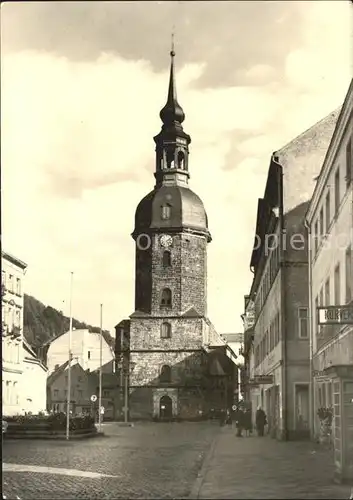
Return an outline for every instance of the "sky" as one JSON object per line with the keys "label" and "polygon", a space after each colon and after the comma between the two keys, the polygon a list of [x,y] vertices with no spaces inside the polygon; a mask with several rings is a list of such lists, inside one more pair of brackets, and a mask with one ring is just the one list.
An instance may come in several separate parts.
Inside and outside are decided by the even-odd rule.
{"label": "sky", "polygon": [[263,195],[271,154],[342,104],[352,75],[352,2],[331,1],[165,2],[7,2],[1,4],[1,115],[2,247],[28,264],[25,292],[69,315],[70,275],[74,271],[72,305],[73,317],[99,326],[101,302],[103,306],[103,327],[114,333],[114,325],[134,312],[134,243],[131,237],[137,203],[154,187],[154,136],[161,130],[159,111],[164,106],[167,94],[171,32],[175,30],[176,70],[178,99],[185,112],[184,131],[191,135],[190,158],[190,187],[204,200],[213,239],[208,248],[208,314],[219,333],[242,331],[243,296],[249,292],[252,277],[249,266],[255,230],[257,199]]}

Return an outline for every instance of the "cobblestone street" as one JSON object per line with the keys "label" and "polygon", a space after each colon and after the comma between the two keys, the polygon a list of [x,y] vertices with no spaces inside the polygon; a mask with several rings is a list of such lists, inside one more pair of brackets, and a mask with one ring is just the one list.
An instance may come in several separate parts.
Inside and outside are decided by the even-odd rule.
{"label": "cobblestone street", "polygon": [[255,499],[259,498],[276,499],[304,499],[308,498],[317,499],[349,499],[350,493],[350,486],[333,484],[333,458],[331,452],[324,450],[314,443],[306,442],[278,442],[267,437],[259,438],[255,436],[239,438],[235,437],[235,429],[222,428],[220,435],[201,469],[199,477],[194,486],[191,498],[210,499],[224,498],[233,499]]}
{"label": "cobblestone street", "polygon": [[[88,440],[84,442],[73,441],[69,442],[10,440],[3,443],[3,467],[4,493],[7,499],[19,497],[23,500],[30,499],[65,499],[80,498],[93,499],[104,498],[108,499],[131,498],[183,498],[188,497],[205,455],[210,448],[213,438],[219,431],[219,425],[206,423],[158,424],[150,423],[136,424],[134,428],[120,427],[114,423],[106,423],[104,427],[105,436]],[[14,471],[15,467],[10,464],[37,466],[24,472]],[[51,469],[47,470],[43,467],[60,468],[59,471]],[[86,477],[80,471],[91,472]]]}
{"label": "cobblestone street", "polygon": [[104,424],[105,436],[88,440],[84,442],[73,441],[69,442],[5,440],[3,447],[3,467],[4,493],[7,499],[15,499],[17,494],[22,500],[33,499],[71,499],[168,498],[172,499],[191,498],[210,499],[224,498],[235,499],[278,498],[349,499],[351,487],[334,484],[332,459],[329,452],[324,451],[315,444],[306,442],[278,442],[267,437],[235,438],[235,429],[220,428],[218,422],[210,423],[155,424],[151,423],[136,424],[134,428],[122,427],[114,423]]}

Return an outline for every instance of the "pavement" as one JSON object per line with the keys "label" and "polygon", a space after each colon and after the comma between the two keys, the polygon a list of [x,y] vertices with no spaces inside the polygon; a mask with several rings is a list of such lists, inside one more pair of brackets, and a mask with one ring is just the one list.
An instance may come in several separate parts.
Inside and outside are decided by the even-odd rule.
{"label": "pavement", "polygon": [[170,499],[187,498],[214,438],[220,431],[219,423],[154,423],[136,423],[134,427],[123,427],[116,423],[103,423],[104,436],[81,441],[3,440],[3,493],[8,500],[18,497],[22,500],[37,499],[123,499],[159,498]]}
{"label": "pavement", "polygon": [[260,498],[269,499],[350,499],[351,486],[334,484],[333,452],[322,449],[319,445],[309,442],[279,442],[267,436],[261,438],[256,436],[237,438],[235,434],[235,429],[224,427],[210,449],[189,497],[196,499],[256,499]]}
{"label": "pavement", "polygon": [[122,427],[115,423],[103,423],[104,436],[81,441],[4,440],[3,445],[3,492],[7,499],[100,499],[147,499],[151,498],[162,499],[212,498],[237,499],[275,498],[350,499],[350,487],[333,484],[333,456],[311,442],[279,442],[268,438],[250,437],[236,438],[234,428],[220,427],[218,423],[136,423],[134,427]]}

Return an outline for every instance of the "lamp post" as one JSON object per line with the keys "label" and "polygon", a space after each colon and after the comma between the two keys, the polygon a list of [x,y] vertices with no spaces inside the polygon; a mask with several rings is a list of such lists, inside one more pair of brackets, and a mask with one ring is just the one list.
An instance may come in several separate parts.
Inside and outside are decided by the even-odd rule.
{"label": "lamp post", "polygon": [[70,413],[71,391],[71,368],[72,354],[71,349],[73,321],[72,314],[72,299],[73,277],[73,272],[71,272],[70,287],[70,309],[69,338],[68,361],[68,371],[67,394],[67,407],[66,412],[67,410],[66,421],[66,439],[69,440],[70,426]]}
{"label": "lamp post", "polygon": [[99,379],[99,404],[98,402],[99,410],[99,419],[98,423],[99,427],[99,432],[101,432],[102,420],[102,366],[103,362],[102,357],[102,345],[103,335],[102,330],[103,306],[101,303],[100,308],[100,358]]}

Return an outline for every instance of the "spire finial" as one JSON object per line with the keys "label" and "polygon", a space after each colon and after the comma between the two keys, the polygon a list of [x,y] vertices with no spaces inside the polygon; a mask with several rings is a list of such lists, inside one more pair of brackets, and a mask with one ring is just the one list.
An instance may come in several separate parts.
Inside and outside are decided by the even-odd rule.
{"label": "spire finial", "polygon": [[179,125],[184,121],[185,117],[184,113],[181,107],[177,101],[177,96],[175,79],[174,58],[175,54],[174,47],[174,42],[175,28],[173,25],[173,29],[171,35],[171,49],[170,54],[171,58],[170,71],[169,84],[167,102],[163,109],[160,111],[160,116],[164,124],[170,125],[174,123],[179,123]]}
{"label": "spire finial", "polygon": [[175,55],[174,37],[175,35],[175,25],[173,25],[171,36],[171,51],[170,53],[171,57],[174,57]]}

